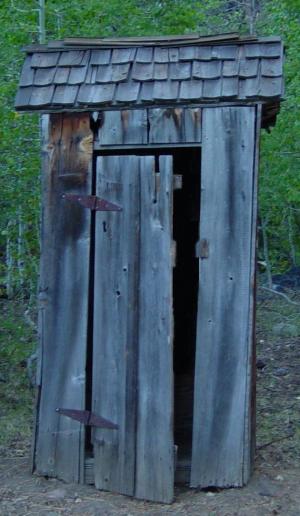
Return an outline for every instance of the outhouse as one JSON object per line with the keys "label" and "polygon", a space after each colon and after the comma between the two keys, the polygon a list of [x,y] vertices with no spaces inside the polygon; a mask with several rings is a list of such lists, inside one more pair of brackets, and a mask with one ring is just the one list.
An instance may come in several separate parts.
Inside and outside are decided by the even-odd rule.
{"label": "outhouse", "polygon": [[40,328],[40,354],[33,462],[33,470],[38,474],[73,482],[94,483],[96,488],[162,502],[172,502],[175,481],[187,482],[193,488],[243,486],[249,478],[253,461],[255,425],[254,304],[258,151],[260,129],[274,124],[283,90],[283,47],[279,38],[240,37],[236,34],[207,37],[192,35],[177,37],[86,39],[71,38],[26,48],[26,56],[16,100],[16,110],[42,113],[42,249],[39,294]]}

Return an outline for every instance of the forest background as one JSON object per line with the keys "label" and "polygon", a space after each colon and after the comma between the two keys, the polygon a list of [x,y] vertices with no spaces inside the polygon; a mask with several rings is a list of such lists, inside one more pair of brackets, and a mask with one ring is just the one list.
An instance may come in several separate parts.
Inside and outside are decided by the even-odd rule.
{"label": "forest background", "polygon": [[39,41],[45,37],[47,41],[72,36],[88,36],[92,37],[182,34],[196,32],[202,35],[236,31],[242,34],[279,35],[283,38],[286,50],[285,71],[286,94],[275,128],[262,132],[259,198],[259,259],[267,270],[266,279],[270,285],[272,273],[281,272],[300,264],[300,119],[299,112],[300,90],[300,0],[61,0],[45,0],[45,28],[40,15],[44,0],[2,0],[0,8],[0,121],[0,290],[3,297],[26,299],[31,307],[35,304],[39,256],[40,212],[40,158],[39,119],[37,115],[15,113],[14,100],[24,56],[20,49],[24,46]]}

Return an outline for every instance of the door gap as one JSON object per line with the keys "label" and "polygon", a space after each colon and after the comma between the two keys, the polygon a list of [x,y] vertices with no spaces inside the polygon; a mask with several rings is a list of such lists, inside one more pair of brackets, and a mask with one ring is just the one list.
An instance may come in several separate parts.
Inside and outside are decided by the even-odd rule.
{"label": "door gap", "polygon": [[[89,284],[88,299],[88,320],[87,341],[86,364],[86,381],[85,404],[85,409],[92,412],[92,396],[93,374],[93,340],[94,318],[94,284],[95,262],[95,234],[96,212],[92,210],[91,215],[90,251],[89,264]],[[92,441],[92,431],[90,426],[85,426],[85,448],[87,456],[91,456],[93,448]],[[97,157],[94,153],[93,157],[92,168],[92,178],[91,191],[92,195],[96,195],[96,177]],[[107,229],[103,227],[104,232]]]}
{"label": "door gap", "polygon": [[199,261],[196,250],[199,237],[200,197],[200,169],[201,165],[199,149],[189,149],[188,152],[179,149],[174,158],[174,174],[182,175],[182,188],[174,191],[173,210],[173,238],[176,243],[176,255],[175,266],[173,270],[173,302],[174,324],[174,443],[177,447],[177,468],[175,480],[179,482],[189,482],[192,450],[193,407],[196,340],[198,295],[199,279]]}

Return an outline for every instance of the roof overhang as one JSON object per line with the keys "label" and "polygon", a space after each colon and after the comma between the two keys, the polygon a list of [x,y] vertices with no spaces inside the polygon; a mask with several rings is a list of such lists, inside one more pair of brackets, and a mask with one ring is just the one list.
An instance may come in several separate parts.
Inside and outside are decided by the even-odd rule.
{"label": "roof overhang", "polygon": [[196,34],[146,38],[68,38],[63,41],[54,41],[44,45],[32,45],[25,49],[27,55],[21,75],[15,106],[18,111],[56,112],[61,111],[93,111],[101,109],[134,109],[147,106],[156,107],[167,105],[171,106],[228,103],[241,104],[262,103],[264,115],[267,125],[273,125],[279,108],[279,103],[283,95],[283,44],[278,37],[259,38],[252,36],[239,37],[238,33],[201,37]]}

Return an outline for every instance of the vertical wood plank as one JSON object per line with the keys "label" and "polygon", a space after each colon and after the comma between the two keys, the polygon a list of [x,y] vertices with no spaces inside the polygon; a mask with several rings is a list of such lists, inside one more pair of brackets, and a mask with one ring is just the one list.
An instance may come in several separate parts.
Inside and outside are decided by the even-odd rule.
{"label": "vertical wood plank", "polygon": [[255,327],[255,307],[256,285],[256,264],[257,242],[257,222],[258,200],[258,184],[259,162],[259,150],[262,113],[262,105],[256,105],[256,112],[255,133],[254,166],[253,189],[252,235],[251,233],[251,259],[250,282],[249,330],[249,355],[247,371],[246,400],[246,410],[248,410],[245,420],[245,448],[244,455],[245,459],[244,476],[244,483],[248,481],[254,466],[256,438],[256,350]]}
{"label": "vertical wood plank", "polygon": [[40,376],[40,389],[34,457],[35,461],[34,467],[38,474],[56,477],[69,482],[78,482],[83,476],[84,428],[80,423],[60,415],[55,411],[56,407],[83,409],[85,404],[85,374],[88,298],[89,266],[90,212],[72,203],[68,203],[60,197],[64,193],[91,194],[91,168],[93,135],[90,129],[89,114],[75,114],[55,114],[50,116],[49,131],[43,143],[44,166],[43,175],[42,245],[39,294],[41,359]]}
{"label": "vertical wood plank", "polygon": [[147,133],[147,110],[123,110],[121,111],[104,111],[101,113],[102,121],[98,133],[99,145],[141,144],[146,144],[148,136]]}
{"label": "vertical wood plank", "polygon": [[138,304],[139,246],[139,220],[140,198],[139,158],[135,156],[114,157],[108,156],[97,158],[97,195],[121,206],[124,210],[120,212],[97,212],[96,217],[95,290],[94,313],[93,389],[93,408],[94,412],[118,424],[118,430],[96,429],[94,433],[95,475],[95,487],[130,495],[134,494],[136,400],[136,370],[138,334],[137,329]]}
{"label": "vertical wood plank", "polygon": [[201,108],[156,108],[148,110],[149,132],[149,144],[161,143],[194,143],[201,142]]}
{"label": "vertical wood plank", "polygon": [[185,142],[192,143],[201,142],[201,108],[186,108],[184,111],[185,138]]}
{"label": "vertical wood plank", "polygon": [[183,142],[185,141],[184,130],[184,108],[156,108],[148,110],[149,132],[149,144],[160,143],[172,143]]}
{"label": "vertical wood plank", "polygon": [[252,343],[249,334],[249,318],[253,254],[252,221],[253,208],[255,129],[255,107],[226,107],[222,108],[208,108],[203,110],[203,137],[201,179],[200,239],[208,242],[208,255],[200,260],[200,275],[195,385],[191,486],[218,486],[223,487],[244,485],[248,461],[249,448],[245,440],[250,439],[244,428],[248,418],[250,385],[247,379]]}
{"label": "vertical wood plank", "polygon": [[141,233],[140,256],[139,309],[139,337],[138,382],[137,439],[136,456],[136,497],[168,503],[173,500],[174,468],[173,429],[173,340],[172,299],[172,157],[163,155],[159,160],[160,182],[155,181],[154,157],[141,157]]}

